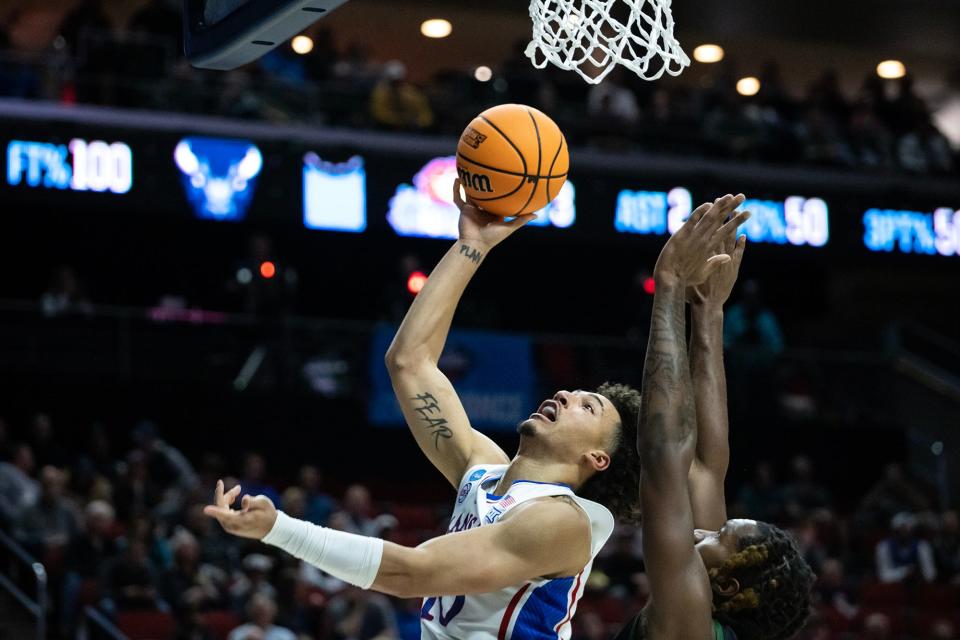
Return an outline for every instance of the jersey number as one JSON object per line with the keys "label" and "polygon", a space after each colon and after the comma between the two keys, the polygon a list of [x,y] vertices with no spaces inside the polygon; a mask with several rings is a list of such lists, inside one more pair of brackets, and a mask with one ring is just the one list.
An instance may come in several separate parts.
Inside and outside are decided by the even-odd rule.
{"label": "jersey number", "polygon": [[465,602],[465,596],[455,596],[453,604],[445,614],[443,608],[442,598],[438,597],[431,597],[425,600],[421,612],[421,618],[430,621],[434,620],[434,616],[430,612],[435,603],[439,603],[439,621],[441,625],[445,627],[460,613],[464,606]]}

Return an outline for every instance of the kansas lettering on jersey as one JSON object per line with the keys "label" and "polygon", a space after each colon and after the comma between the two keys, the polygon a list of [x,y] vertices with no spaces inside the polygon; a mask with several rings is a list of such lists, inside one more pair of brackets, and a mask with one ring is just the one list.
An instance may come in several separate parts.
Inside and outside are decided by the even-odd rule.
{"label": "kansas lettering on jersey", "polygon": [[577,576],[552,579],[535,579],[491,593],[468,595],[444,595],[424,599],[421,614],[422,640],[568,640],[571,635],[571,622],[578,602],[583,593],[594,559],[613,531],[614,521],[612,514],[602,505],[577,497],[570,488],[564,485],[517,480],[502,497],[490,494],[507,469],[507,465],[481,465],[469,469],[462,479],[448,532],[456,532],[493,524],[511,509],[526,501],[549,496],[568,496],[575,500],[589,517],[591,526],[591,560]]}

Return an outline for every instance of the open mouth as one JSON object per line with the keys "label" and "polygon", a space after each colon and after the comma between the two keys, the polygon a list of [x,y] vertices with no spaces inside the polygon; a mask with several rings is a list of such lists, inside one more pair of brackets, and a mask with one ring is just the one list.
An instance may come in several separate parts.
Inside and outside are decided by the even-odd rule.
{"label": "open mouth", "polygon": [[540,406],[537,411],[533,416],[538,416],[549,422],[556,422],[560,408],[558,403],[553,400],[545,400]]}

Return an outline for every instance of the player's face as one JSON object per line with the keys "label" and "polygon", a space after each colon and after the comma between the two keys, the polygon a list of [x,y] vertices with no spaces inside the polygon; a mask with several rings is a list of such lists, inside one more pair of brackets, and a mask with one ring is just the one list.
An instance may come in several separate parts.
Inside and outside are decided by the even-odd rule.
{"label": "player's face", "polygon": [[562,460],[580,460],[584,458],[599,471],[609,466],[611,448],[621,419],[616,409],[608,399],[597,393],[578,390],[574,391],[559,391],[551,398],[543,401],[536,411],[518,425],[518,431],[524,439],[534,440]]}
{"label": "player's face", "polygon": [[744,519],[728,520],[719,531],[711,531],[698,529],[694,531],[695,545],[707,569],[719,567],[731,556],[740,550],[740,540],[759,536],[759,529],[756,521]]}

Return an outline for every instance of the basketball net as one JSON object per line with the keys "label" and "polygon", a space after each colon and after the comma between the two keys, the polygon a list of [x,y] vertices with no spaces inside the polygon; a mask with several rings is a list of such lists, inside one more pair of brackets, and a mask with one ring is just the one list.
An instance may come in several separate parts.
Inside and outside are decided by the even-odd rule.
{"label": "basketball net", "polygon": [[[533,23],[533,38],[525,52],[537,68],[544,69],[549,62],[565,70],[575,70],[590,84],[598,84],[619,64],[631,70],[644,80],[656,80],[666,73],[676,76],[689,66],[690,61],[673,35],[674,25],[670,0],[531,0],[529,12]],[[622,12],[628,8],[629,16],[619,20],[612,15],[614,11]]]}

